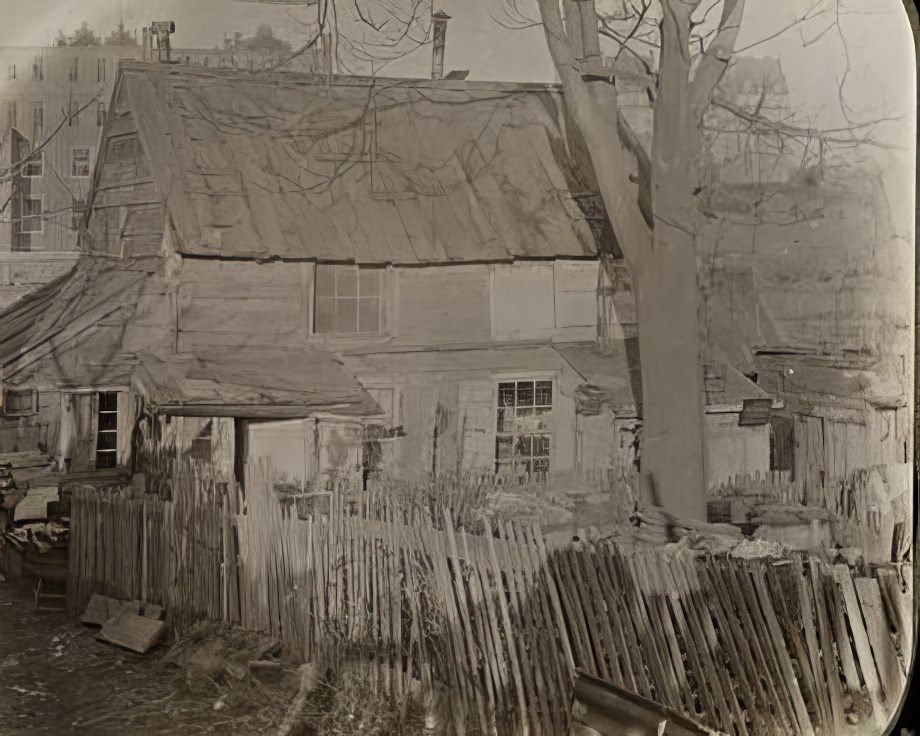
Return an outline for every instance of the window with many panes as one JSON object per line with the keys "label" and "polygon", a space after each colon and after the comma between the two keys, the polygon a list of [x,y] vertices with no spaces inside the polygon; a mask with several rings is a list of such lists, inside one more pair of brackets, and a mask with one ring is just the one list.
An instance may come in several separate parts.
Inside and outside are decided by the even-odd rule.
{"label": "window with many panes", "polygon": [[496,473],[519,476],[544,475],[550,470],[550,453],[552,429],[553,380],[515,380],[499,382],[498,387],[496,442]]}
{"label": "window with many panes", "polygon": [[117,466],[118,432],[118,394],[114,392],[99,392],[98,397],[96,459],[95,467],[98,469],[113,468]]}
{"label": "window with many panes", "polygon": [[71,176],[75,178],[84,178],[90,176],[90,149],[86,147],[74,147],[72,150],[72,167]]}
{"label": "window with many panes", "polygon": [[382,302],[385,268],[317,264],[316,270],[316,286],[314,332],[318,334],[346,335],[351,334],[379,334],[383,327],[383,315]]}
{"label": "window with many panes", "polygon": [[23,176],[33,178],[38,178],[43,176],[43,151],[39,151],[31,155],[31,156],[26,163],[23,172]]}

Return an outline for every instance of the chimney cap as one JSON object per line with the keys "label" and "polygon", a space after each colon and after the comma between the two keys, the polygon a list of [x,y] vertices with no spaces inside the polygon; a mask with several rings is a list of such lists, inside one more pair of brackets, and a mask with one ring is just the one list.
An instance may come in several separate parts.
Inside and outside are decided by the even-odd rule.
{"label": "chimney cap", "polygon": [[445,21],[452,18],[442,10],[440,10],[433,14],[432,18],[436,20],[440,20]]}

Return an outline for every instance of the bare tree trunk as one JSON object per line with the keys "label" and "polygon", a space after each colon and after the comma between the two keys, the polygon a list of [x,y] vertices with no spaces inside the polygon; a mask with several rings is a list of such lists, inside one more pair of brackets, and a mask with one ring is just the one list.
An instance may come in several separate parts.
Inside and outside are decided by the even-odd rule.
{"label": "bare tree trunk", "polygon": [[704,387],[701,354],[700,294],[697,275],[696,238],[693,229],[695,209],[692,194],[699,143],[699,127],[694,124],[691,102],[689,43],[690,17],[694,5],[683,0],[663,0],[662,45],[658,95],[655,102],[651,168],[654,223],[652,248],[639,259],[634,272],[639,328],[639,349],[643,390],[642,475],[656,502],[677,516],[705,521]]}

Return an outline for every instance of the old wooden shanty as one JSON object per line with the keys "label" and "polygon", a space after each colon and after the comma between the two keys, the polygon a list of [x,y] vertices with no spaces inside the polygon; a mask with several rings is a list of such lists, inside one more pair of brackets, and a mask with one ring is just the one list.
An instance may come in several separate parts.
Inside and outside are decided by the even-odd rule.
{"label": "old wooden shanty", "polygon": [[[467,472],[569,477],[593,472],[628,480],[635,471],[640,409],[634,307],[616,243],[556,86],[437,80],[337,78],[331,82],[294,74],[255,73],[130,62],[121,64],[107,117],[82,233],[82,257],[74,270],[11,307],[0,319],[3,406],[0,451],[41,450],[69,473],[116,467],[148,472],[175,451],[212,461],[216,472],[243,478],[246,461],[269,454],[278,484],[303,489],[340,477],[409,476]],[[725,364],[707,379],[711,477],[769,469],[769,412],[776,404],[764,390]]]}

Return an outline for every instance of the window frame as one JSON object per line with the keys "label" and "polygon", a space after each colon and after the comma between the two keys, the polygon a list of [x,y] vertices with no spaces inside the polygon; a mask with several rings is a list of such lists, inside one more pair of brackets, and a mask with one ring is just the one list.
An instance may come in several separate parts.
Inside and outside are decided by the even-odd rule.
{"label": "window frame", "polygon": [[[555,428],[554,410],[558,396],[558,385],[554,375],[537,373],[529,376],[492,376],[495,389],[495,399],[493,403],[492,421],[495,432],[494,471],[497,476],[507,476],[519,479],[546,478],[552,471]],[[544,427],[535,427],[529,431],[519,431],[517,409],[533,410],[533,417],[546,416]],[[533,397],[530,404],[518,405],[520,384],[532,384]],[[503,404],[502,390],[513,384],[513,404]],[[549,401],[538,401],[538,390],[548,388],[537,384],[549,384]],[[517,455],[518,441],[526,437],[529,450],[526,454]],[[546,438],[545,452],[535,453],[535,441],[536,437]],[[507,456],[502,454],[502,439],[510,442]],[[508,407],[512,409],[510,430],[506,429]],[[538,471],[533,468],[538,460],[542,466]],[[538,409],[544,410],[541,415],[536,413]],[[522,472],[519,466],[526,466]]]}
{"label": "window frame", "polygon": [[[29,159],[22,168],[22,176],[25,178],[42,178],[44,169],[44,151],[40,150],[30,155]],[[37,169],[38,173],[34,173],[35,169],[32,168],[37,164],[38,165]]]}
{"label": "window frame", "polygon": [[[317,263],[314,270],[312,316],[312,334],[323,338],[374,338],[387,334],[386,314],[388,279],[386,266],[376,265]],[[376,301],[377,309],[377,323],[375,328],[362,330],[361,306],[363,301]],[[339,330],[340,308],[346,309],[341,303],[353,303],[354,313],[354,329]],[[377,278],[376,293],[362,296],[361,291],[362,273],[375,273]],[[354,273],[354,294],[339,294],[341,275]],[[320,287],[321,271],[325,271],[332,276],[332,294],[322,293]],[[331,303],[331,311],[324,310],[327,316],[322,318],[320,306],[323,301]],[[329,319],[329,325],[321,325],[321,319]]]}
{"label": "window frame", "polygon": [[[95,445],[94,450],[94,468],[98,470],[116,468],[118,467],[118,419],[119,391],[96,391]],[[100,439],[101,435],[114,435],[115,439],[113,448],[100,449]],[[115,417],[114,428],[101,429],[101,419],[103,415]],[[113,396],[115,401],[114,409],[109,408],[103,409],[103,396]],[[100,464],[100,456],[112,457],[112,465]]]}
{"label": "window frame", "polygon": [[[19,232],[25,234],[35,234],[44,232],[44,195],[32,195],[23,193],[22,198],[22,205],[20,211],[20,223]],[[25,203],[28,201],[39,201],[39,210],[38,214],[25,215]],[[37,220],[39,225],[38,229],[25,229],[26,221],[30,222]]]}
{"label": "window frame", "polygon": [[[7,417],[15,417],[32,416],[38,413],[38,389],[26,389],[4,388],[3,393],[2,416]],[[24,395],[28,394],[31,395],[31,408],[17,411],[10,411],[8,407],[9,400],[8,398],[11,393]]]}
{"label": "window frame", "polygon": [[[92,168],[92,147],[88,146],[71,146],[71,178],[76,179],[86,179],[91,176]],[[86,150],[86,169],[87,173],[85,175],[75,174],[76,166],[76,152],[79,150]]]}

